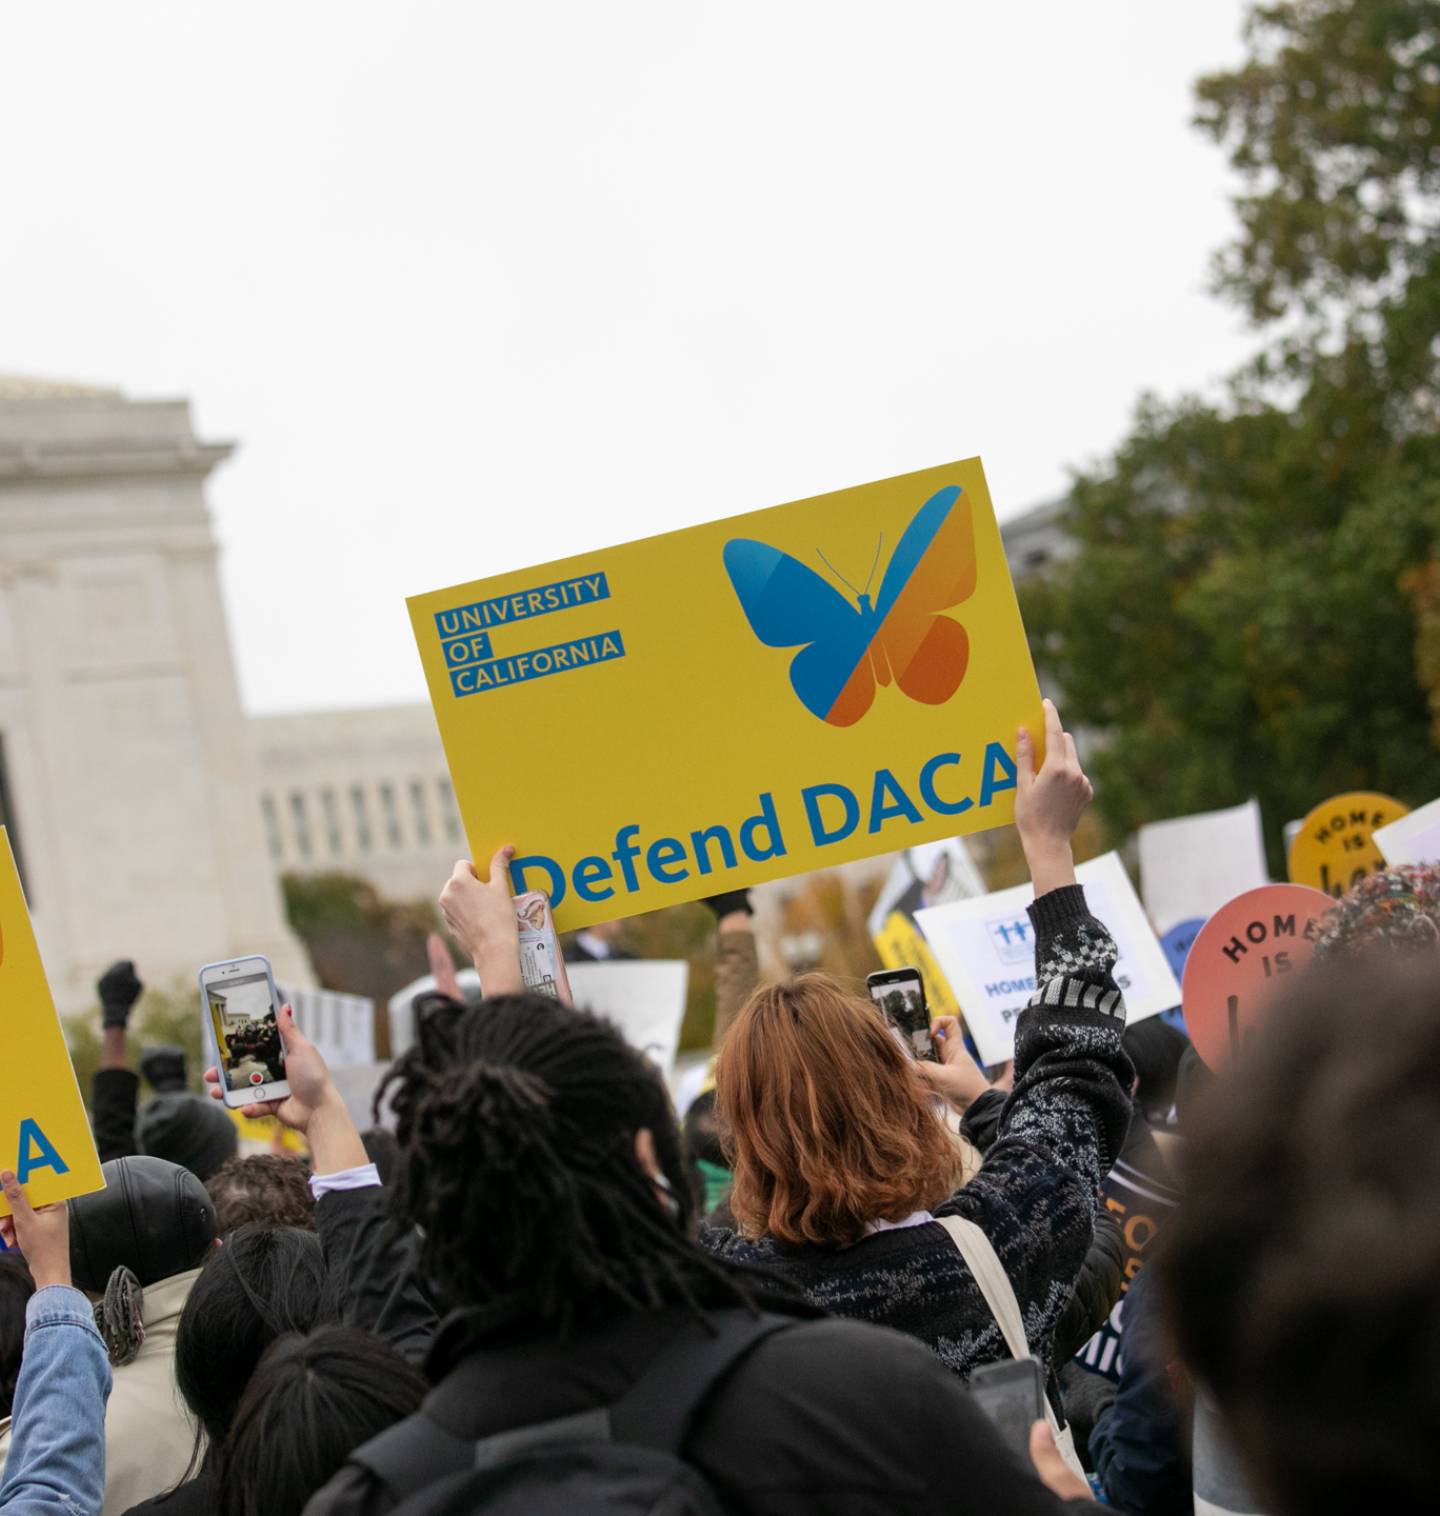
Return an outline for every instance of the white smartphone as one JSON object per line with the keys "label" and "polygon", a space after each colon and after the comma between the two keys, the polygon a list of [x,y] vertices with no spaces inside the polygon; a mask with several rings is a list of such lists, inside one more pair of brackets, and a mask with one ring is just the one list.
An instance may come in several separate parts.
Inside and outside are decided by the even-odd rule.
{"label": "white smartphone", "polygon": [[524,988],[533,993],[548,995],[568,1005],[573,1003],[568,978],[555,927],[549,896],[545,891],[534,890],[514,898],[519,934],[519,950]]}
{"label": "white smartphone", "polygon": [[198,971],[203,1012],[214,1048],[224,1104],[233,1108],[287,1097],[291,1090],[285,1076],[284,1050],[278,1028],[279,1000],[269,962],[264,956],[254,955],[206,965]]}

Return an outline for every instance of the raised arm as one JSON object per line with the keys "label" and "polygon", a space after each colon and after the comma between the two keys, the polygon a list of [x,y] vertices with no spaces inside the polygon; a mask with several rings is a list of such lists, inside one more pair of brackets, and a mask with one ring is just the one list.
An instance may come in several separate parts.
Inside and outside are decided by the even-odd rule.
{"label": "raised arm", "polygon": [[1029,733],[1019,733],[1016,823],[1037,893],[1030,911],[1036,942],[1037,990],[1016,1023],[1015,1086],[1001,1110],[998,1132],[978,1175],[945,1206],[980,1223],[1002,1258],[1021,1303],[1032,1344],[1048,1342],[1090,1246],[1097,1187],[1124,1143],[1130,1112],[1128,1089],[1134,1073],[1120,1043],[1124,1025],[1124,999],[1112,975],[1117,950],[1105,927],[1088,913],[1083,890],[1075,881],[1071,837],[1093,793],[1053,704],[1046,702],[1046,757],[1037,773]]}
{"label": "raised arm", "polygon": [[[414,1238],[391,1223],[378,1171],[369,1158],[357,1128],[318,1049],[296,1025],[288,1004],[278,1018],[291,1094],[285,1100],[248,1105],[250,1114],[268,1114],[305,1136],[311,1155],[311,1188],[316,1200],[315,1222],[329,1273],[339,1294],[341,1322],[376,1334],[414,1362],[423,1357],[438,1325],[437,1315],[416,1274]],[[218,1071],[211,1067],[204,1075],[213,1097],[220,1098]]]}
{"label": "raised arm", "polygon": [[130,1067],[127,1044],[128,1023],[133,1007],[144,989],[131,960],[113,962],[95,986],[101,1006],[102,1047],[99,1064],[92,1080],[92,1125],[100,1162],[133,1155],[138,1151],[135,1136],[139,1082],[138,1074]]}

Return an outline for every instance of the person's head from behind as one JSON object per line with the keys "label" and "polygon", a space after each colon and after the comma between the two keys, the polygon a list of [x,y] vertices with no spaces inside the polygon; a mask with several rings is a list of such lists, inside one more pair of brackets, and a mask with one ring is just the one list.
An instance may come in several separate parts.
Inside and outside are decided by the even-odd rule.
{"label": "person's head from behind", "polygon": [[1190,1042],[1182,1031],[1155,1016],[1127,1027],[1122,1038],[1124,1049],[1131,1059],[1136,1073],[1135,1099],[1148,1118],[1160,1124],[1168,1123],[1175,1105],[1180,1063]]}
{"label": "person's head from behind", "polygon": [[318,1238],[311,1232],[288,1227],[243,1226],[225,1238],[198,1276],[181,1314],[176,1337],[175,1374],[181,1394],[213,1448],[224,1439],[241,1395],[266,1347],[283,1334],[306,1331],[336,1319],[336,1302]]}
{"label": "person's head from behind", "polygon": [[424,1377],[387,1345],[367,1333],[331,1325],[305,1336],[287,1335],[270,1345],[242,1395],[220,1458],[220,1516],[298,1516],[312,1495],[328,1482],[355,1449],[419,1409],[427,1388]]}
{"label": "person's head from behind", "polygon": [[716,1069],[717,1106],[734,1162],[730,1204],[743,1230],[751,1236],[769,1235],[785,1243],[840,1247],[857,1241],[874,1220],[896,1221],[945,1200],[963,1179],[964,1157],[936,1116],[909,1059],[869,1002],[848,994],[827,975],[811,974],[756,990],[727,1035]]}
{"label": "person's head from behind", "polygon": [[1325,1510],[1418,1511],[1433,1502],[1435,1432],[1440,1426],[1440,1380],[1435,1371],[1440,1319],[1440,955],[1369,954],[1314,965],[1196,1107],[1186,1150],[1187,1198],[1168,1226],[1159,1265],[1179,1350],[1198,1379],[1213,1393],[1260,1489],[1280,1516]]}
{"label": "person's head from behind", "polygon": [[211,1252],[217,1235],[215,1210],[202,1182],[187,1168],[156,1157],[140,1155],[111,1160],[102,1166],[105,1188],[69,1201],[71,1266],[74,1285],[93,1294],[103,1294],[118,1269],[127,1268],[144,1288],[198,1267]]}
{"label": "person's head from behind", "polygon": [[280,1153],[259,1153],[231,1158],[205,1185],[215,1204],[219,1231],[222,1236],[242,1225],[287,1226],[313,1231],[314,1200],[309,1187],[306,1164],[299,1157]]}
{"label": "person's head from behind", "polygon": [[136,1125],[136,1142],[142,1153],[178,1164],[194,1173],[202,1182],[207,1181],[238,1153],[238,1131],[226,1110],[210,1099],[196,1095],[182,1088],[163,1091],[150,1100],[139,1114]]}
{"label": "person's head from behind", "polygon": [[23,1259],[17,1252],[0,1254],[0,1420],[10,1415],[22,1357],[28,1303],[35,1290],[34,1282]]}
{"label": "person's head from behind", "polygon": [[481,1307],[495,1324],[522,1322],[542,1332],[605,1319],[635,1309],[739,1297],[729,1272],[686,1236],[693,1209],[676,1123],[659,1073],[611,1026],[544,996],[514,994],[419,1020],[414,1045],[398,1060],[376,1103],[392,1094],[400,1158],[394,1197],[401,1214],[422,1228],[421,1263],[434,1289],[451,1305]]}

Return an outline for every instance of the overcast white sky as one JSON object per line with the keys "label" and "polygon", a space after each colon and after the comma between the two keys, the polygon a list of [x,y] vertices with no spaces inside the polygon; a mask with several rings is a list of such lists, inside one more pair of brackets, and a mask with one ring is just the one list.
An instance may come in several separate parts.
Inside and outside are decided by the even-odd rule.
{"label": "overcast white sky", "polygon": [[1123,433],[1138,393],[1209,385],[1249,349],[1238,318],[1204,292],[1208,254],[1233,230],[1223,156],[1189,128],[1192,78],[1240,56],[1241,0],[1158,6],[1153,0],[927,0],[450,0],[55,2],[0,9],[0,371],[116,384],[136,398],[190,397],[201,435],[242,444],[212,484],[227,601],[245,702],[255,712],[425,698],[403,598],[418,591],[979,453],[1002,518],[1061,492],[1070,467],[1101,457]]}

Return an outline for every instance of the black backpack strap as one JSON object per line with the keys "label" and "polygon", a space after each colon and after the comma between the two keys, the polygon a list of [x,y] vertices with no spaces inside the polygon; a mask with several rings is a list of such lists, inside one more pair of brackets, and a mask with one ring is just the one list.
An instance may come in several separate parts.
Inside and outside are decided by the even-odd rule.
{"label": "black backpack strap", "polygon": [[473,1468],[482,1470],[494,1468],[528,1452],[556,1444],[605,1443],[612,1441],[611,1415],[608,1407],[601,1406],[546,1422],[521,1427],[480,1440],[470,1445],[469,1454]]}
{"label": "black backpack strap", "polygon": [[397,1503],[447,1475],[474,1467],[475,1441],[449,1433],[422,1410],[387,1429],[350,1454],[350,1463],[359,1465],[381,1481],[393,1494]]}
{"label": "black backpack strap", "polygon": [[802,1324],[794,1318],[734,1311],[720,1312],[708,1319],[716,1328],[713,1334],[700,1325],[685,1328],[657,1357],[630,1390],[609,1408],[613,1439],[617,1443],[643,1446],[681,1458],[683,1444],[703,1403],[740,1361],[762,1342],[788,1328]]}

